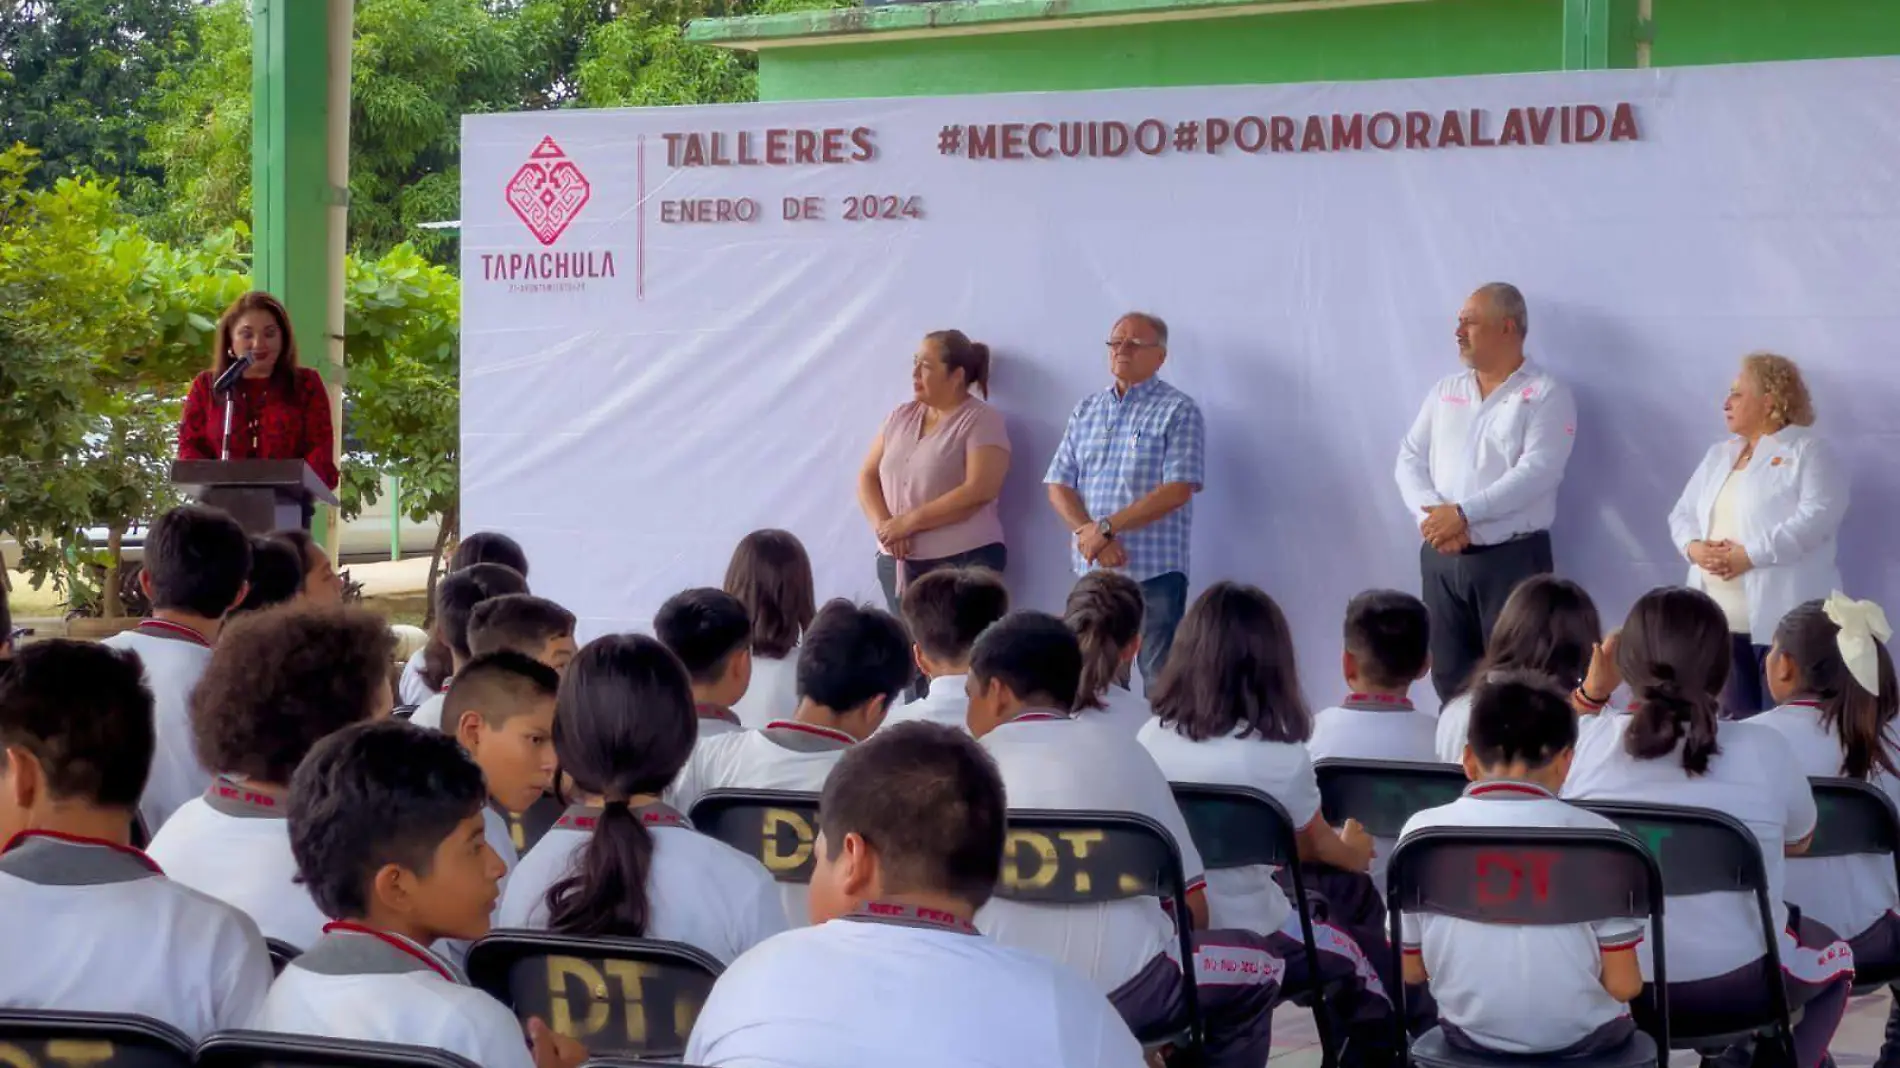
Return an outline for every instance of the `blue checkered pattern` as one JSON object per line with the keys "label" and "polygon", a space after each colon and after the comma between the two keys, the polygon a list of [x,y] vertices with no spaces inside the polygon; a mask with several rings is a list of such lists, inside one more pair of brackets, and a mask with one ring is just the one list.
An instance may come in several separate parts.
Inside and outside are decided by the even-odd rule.
{"label": "blue checkered pattern", "polygon": [[[1203,484],[1205,427],[1201,411],[1189,396],[1156,377],[1119,394],[1112,387],[1085,397],[1073,411],[1044,481],[1077,489],[1091,517],[1107,517],[1166,483]],[[1126,573],[1139,582],[1171,572],[1188,573],[1192,501],[1152,525],[1116,535],[1129,557]],[[1072,562],[1078,574],[1091,566],[1072,548]]]}

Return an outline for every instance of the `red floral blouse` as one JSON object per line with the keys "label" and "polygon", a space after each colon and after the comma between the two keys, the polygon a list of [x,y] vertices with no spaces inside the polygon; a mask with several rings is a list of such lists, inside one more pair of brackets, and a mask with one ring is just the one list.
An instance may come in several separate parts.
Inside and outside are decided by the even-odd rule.
{"label": "red floral blouse", "polygon": [[[231,458],[304,459],[329,488],[337,487],[339,476],[333,458],[333,426],[325,383],[314,369],[298,368],[288,388],[276,379],[242,379],[234,392],[236,404],[232,425]],[[212,395],[213,373],[205,370],[194,379],[184,406],[178,437],[178,457],[185,460],[220,459],[225,403]]]}

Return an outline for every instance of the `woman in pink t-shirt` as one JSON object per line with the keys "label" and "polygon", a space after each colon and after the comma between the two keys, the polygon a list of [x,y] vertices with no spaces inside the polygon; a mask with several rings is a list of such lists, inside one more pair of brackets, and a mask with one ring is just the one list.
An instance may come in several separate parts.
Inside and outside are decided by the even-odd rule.
{"label": "woman in pink t-shirt", "polygon": [[859,475],[859,501],[879,543],[878,574],[893,613],[907,582],[942,567],[982,565],[1002,572],[1007,562],[997,502],[1008,468],[1010,448],[1002,414],[971,392],[987,397],[989,348],[954,329],[927,334],[914,357],[912,375],[914,399],[890,413],[873,443]]}

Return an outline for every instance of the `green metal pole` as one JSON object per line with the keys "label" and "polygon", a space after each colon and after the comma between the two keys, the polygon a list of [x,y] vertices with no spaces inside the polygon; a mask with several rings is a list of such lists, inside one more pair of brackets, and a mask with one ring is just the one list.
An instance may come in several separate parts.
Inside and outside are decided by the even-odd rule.
{"label": "green metal pole", "polygon": [[[1633,65],[1636,0],[1563,0],[1563,40],[1562,70],[1592,70]],[[1619,26],[1623,28],[1626,48],[1613,48],[1613,36]]]}
{"label": "green metal pole", "polygon": [[[328,383],[340,441],[342,368],[342,255],[347,197],[348,66],[353,0],[253,0],[253,285],[279,297],[287,307],[302,363],[317,370]],[[315,536],[334,551],[334,511],[327,508],[317,510]]]}

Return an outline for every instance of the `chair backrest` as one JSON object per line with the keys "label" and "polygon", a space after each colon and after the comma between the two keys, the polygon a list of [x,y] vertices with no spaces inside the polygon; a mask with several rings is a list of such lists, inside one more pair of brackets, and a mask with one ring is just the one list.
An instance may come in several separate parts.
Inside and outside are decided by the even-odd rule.
{"label": "chair backrest", "polygon": [[1810,780],[1818,812],[1816,830],[1803,857],[1831,857],[1861,855],[1890,855],[1900,852],[1900,818],[1891,799],[1880,789],[1865,781],[1846,778],[1815,778]]}
{"label": "chair backrest", "polygon": [[1577,802],[1583,808],[1604,815],[1645,845],[1659,863],[1667,892],[1673,897],[1718,892],[1766,892],[1766,875],[1758,841],[1746,825],[1726,813],[1702,808],[1588,800]]}
{"label": "chair backrest", "polygon": [[1314,764],[1325,818],[1332,826],[1341,826],[1348,818],[1355,819],[1374,837],[1396,839],[1408,819],[1419,811],[1450,803],[1459,798],[1470,783],[1461,767],[1451,764],[1343,759],[1325,759]]}
{"label": "chair backrest", "polygon": [[1297,862],[1297,831],[1283,806],[1266,792],[1246,787],[1193,783],[1171,783],[1172,790],[1206,870],[1218,870],[1260,865],[1289,866]]}
{"label": "chair backrest", "polygon": [[466,1058],[436,1048],[332,1039],[314,1036],[240,1030],[220,1032],[207,1037],[197,1050],[197,1068],[479,1068]]}
{"label": "chair backrest", "polygon": [[82,1012],[0,1009],[0,1065],[57,1068],[188,1068],[192,1063],[192,1044],[184,1034],[165,1024],[144,1017]]}
{"label": "chair backrest", "polygon": [[410,720],[419,707],[417,704],[402,704],[393,707],[391,714],[393,718],[405,720]]}
{"label": "chair backrest", "polygon": [[779,882],[809,884],[815,863],[813,848],[818,829],[818,795],[814,793],[771,790],[716,789],[705,794],[693,805],[688,817],[693,827],[757,859]]}
{"label": "chair backrest", "polygon": [[693,1025],[723,967],[714,957],[688,944],[643,939],[583,937],[546,932],[502,930],[477,941],[468,952],[467,971],[472,983],[510,1006],[522,1021],[539,1016],[552,1030],[580,1041],[593,1054],[606,1057],[677,1057],[683,1053]]}
{"label": "chair backrest", "polygon": [[265,942],[275,974],[281,974],[285,966],[301,954],[301,950],[297,947],[277,939],[266,938]]}

